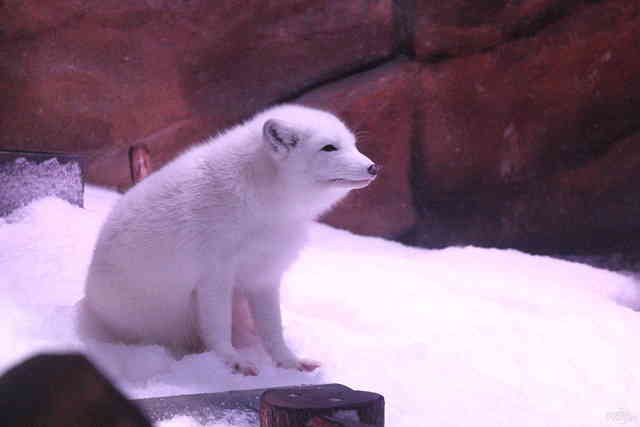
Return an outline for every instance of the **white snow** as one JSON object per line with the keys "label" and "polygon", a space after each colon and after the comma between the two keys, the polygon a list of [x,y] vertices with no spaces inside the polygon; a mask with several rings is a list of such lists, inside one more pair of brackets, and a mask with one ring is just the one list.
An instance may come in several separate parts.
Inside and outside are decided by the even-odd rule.
{"label": "white snow", "polygon": [[[159,346],[130,346],[80,341],[74,330],[74,305],[82,296],[84,278],[100,223],[118,196],[115,192],[88,186],[84,210],[54,197],[35,201],[0,222],[0,373],[36,352],[80,350],[88,354],[132,398],[268,387],[280,385],[338,382],[356,389],[374,391],[385,395],[388,427],[447,426],[640,426],[640,314],[628,307],[640,306],[637,281],[633,277],[547,257],[533,256],[510,250],[479,249],[474,247],[427,250],[412,248],[381,239],[361,237],[322,225],[313,226],[311,241],[285,279],[283,296],[285,331],[290,343],[300,354],[324,362],[317,373],[300,373],[274,368],[260,350],[247,350],[262,371],[258,377],[233,376],[212,352],[176,360]],[[232,414],[225,420],[212,420],[207,426],[249,426],[251,421]],[[165,427],[201,426],[192,418],[179,416],[158,425]]]}

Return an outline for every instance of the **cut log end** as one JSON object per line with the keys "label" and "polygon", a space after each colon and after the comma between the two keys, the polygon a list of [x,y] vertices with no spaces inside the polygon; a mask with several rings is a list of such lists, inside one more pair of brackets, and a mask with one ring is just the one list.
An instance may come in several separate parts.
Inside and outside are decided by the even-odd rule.
{"label": "cut log end", "polygon": [[375,393],[353,390],[340,384],[330,384],[311,387],[297,387],[268,390],[261,397],[260,417],[261,427],[289,427],[334,425],[355,426],[384,426],[384,397]]}
{"label": "cut log end", "polygon": [[339,418],[327,416],[318,416],[313,418],[308,422],[306,427],[371,427],[371,425],[362,423],[358,421],[354,421],[347,418]]}

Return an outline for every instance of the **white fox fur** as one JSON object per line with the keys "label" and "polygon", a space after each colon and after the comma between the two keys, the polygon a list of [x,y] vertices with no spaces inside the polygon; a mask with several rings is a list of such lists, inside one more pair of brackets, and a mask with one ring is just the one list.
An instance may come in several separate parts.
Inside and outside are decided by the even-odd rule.
{"label": "white fox fur", "polygon": [[295,105],[280,105],[264,111],[253,118],[189,150],[136,185],[121,198],[108,217],[100,233],[87,278],[81,328],[99,338],[132,343],[158,343],[182,352],[206,349],[215,351],[232,368],[246,374],[257,374],[256,366],[242,358],[232,344],[232,307],[246,297],[256,330],[266,350],[280,367],[313,370],[319,364],[298,359],[283,340],[279,298],[280,277],[294,260],[304,243],[308,225],[353,189],[367,186],[376,175],[376,166],[356,148],[354,136],[338,118],[327,112]]}

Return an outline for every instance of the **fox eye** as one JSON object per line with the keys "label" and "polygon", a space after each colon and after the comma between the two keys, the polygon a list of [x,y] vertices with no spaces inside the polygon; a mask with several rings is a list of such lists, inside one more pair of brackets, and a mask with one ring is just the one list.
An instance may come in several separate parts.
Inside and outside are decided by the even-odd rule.
{"label": "fox eye", "polygon": [[337,151],[338,149],[337,147],[331,144],[327,144],[329,145],[325,145],[322,149],[322,151],[328,152]]}

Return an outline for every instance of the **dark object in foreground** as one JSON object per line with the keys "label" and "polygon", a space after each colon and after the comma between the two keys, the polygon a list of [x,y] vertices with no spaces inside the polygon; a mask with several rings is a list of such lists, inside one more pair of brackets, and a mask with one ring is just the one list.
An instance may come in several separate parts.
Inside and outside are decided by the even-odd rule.
{"label": "dark object in foreground", "polygon": [[56,196],[78,206],[83,207],[84,182],[83,177],[83,157],[79,155],[58,153],[11,151],[0,150],[0,217],[8,215],[14,210],[24,206],[36,199],[48,196]]}
{"label": "dark object in foreground", "polygon": [[0,378],[0,425],[8,427],[78,427],[83,426],[120,427],[151,427],[151,423],[169,419],[179,415],[192,417],[202,423],[220,420],[231,422],[235,418],[241,419],[242,423],[270,427],[378,427],[384,426],[384,398],[379,394],[353,390],[343,385],[333,384],[249,390],[152,398],[130,401],[112,385],[85,356],[78,354],[61,355],[39,355],[31,358],[5,372]]}
{"label": "dark object in foreground", "polygon": [[84,356],[77,354],[67,355],[41,355],[31,358],[6,372],[0,379],[0,418],[2,426],[11,427],[83,427],[87,426],[116,427],[151,427],[151,424],[137,407],[115,388]]}
{"label": "dark object in foreground", "polygon": [[379,427],[384,426],[384,397],[378,394],[362,391],[356,391],[339,384],[328,384],[311,387],[293,387],[268,390],[261,396],[260,419],[260,427],[337,426],[374,426]]}

